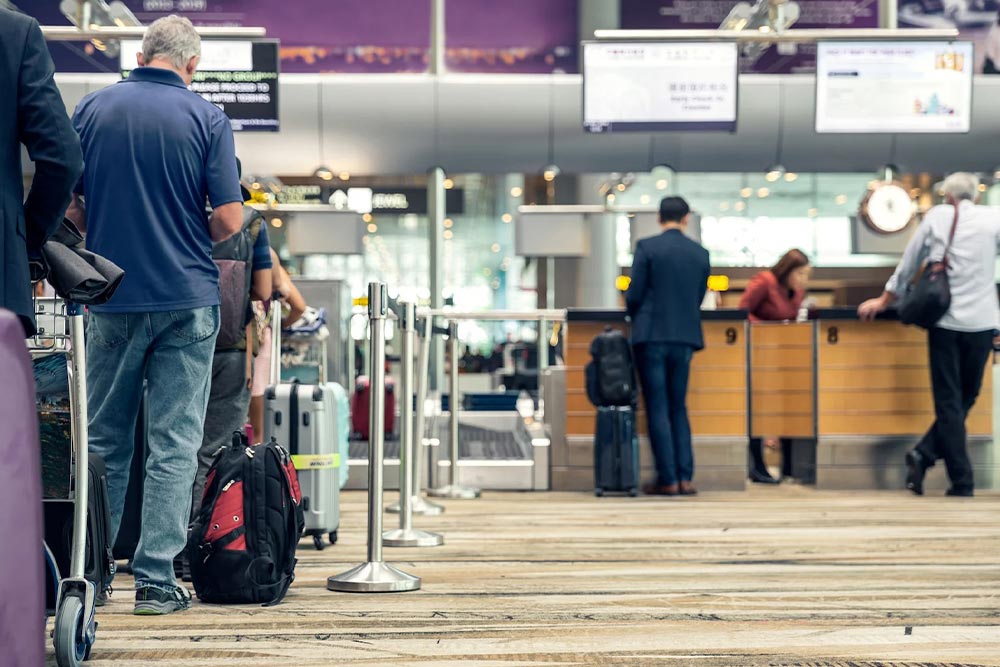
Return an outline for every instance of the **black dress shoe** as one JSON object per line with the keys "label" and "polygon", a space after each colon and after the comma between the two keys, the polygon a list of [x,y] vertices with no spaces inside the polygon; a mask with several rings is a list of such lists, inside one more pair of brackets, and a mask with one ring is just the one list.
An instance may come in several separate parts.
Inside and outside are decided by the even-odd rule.
{"label": "black dress shoe", "polygon": [[921,496],[924,494],[923,484],[927,469],[930,467],[925,457],[916,449],[908,451],[905,458],[907,467],[906,488],[916,495]]}
{"label": "black dress shoe", "polygon": [[768,484],[775,485],[780,483],[780,481],[771,476],[769,472],[765,470],[762,471],[752,467],[750,470],[749,477],[751,482],[759,484]]}
{"label": "black dress shoe", "polygon": [[950,487],[946,492],[946,496],[955,497],[974,497],[974,490],[970,488],[962,488]]}

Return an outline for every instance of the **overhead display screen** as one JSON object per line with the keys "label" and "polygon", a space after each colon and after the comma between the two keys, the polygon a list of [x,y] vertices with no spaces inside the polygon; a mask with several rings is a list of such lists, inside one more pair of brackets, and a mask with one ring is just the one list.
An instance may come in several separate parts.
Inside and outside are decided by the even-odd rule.
{"label": "overhead display screen", "polygon": [[968,133],[971,127],[973,58],[973,44],[969,42],[923,42],[820,42],[818,46],[815,126],[818,133]]}
{"label": "overhead display screen", "polygon": [[702,131],[735,131],[737,117],[738,77],[738,46],[732,42],[677,42],[673,43],[611,42],[586,42],[583,46],[584,99],[583,104],[584,130],[594,133],[629,131],[643,132],[683,130]]}
{"label": "overhead display screen", "polygon": [[[201,58],[190,89],[223,110],[229,118],[234,131],[279,131],[278,105],[279,44],[277,40],[238,41],[234,40],[203,40]],[[136,55],[141,49],[141,41],[123,40],[121,44],[121,68],[123,77],[127,77],[131,70],[138,66]]]}

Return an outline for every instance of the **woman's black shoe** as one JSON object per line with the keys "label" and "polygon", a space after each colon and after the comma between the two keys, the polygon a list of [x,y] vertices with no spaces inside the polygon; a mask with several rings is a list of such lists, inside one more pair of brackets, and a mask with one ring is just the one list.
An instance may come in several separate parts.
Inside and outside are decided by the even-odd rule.
{"label": "woman's black shoe", "polygon": [[751,438],[749,445],[749,475],[750,479],[753,483],[766,484],[777,484],[780,482],[772,477],[768,471],[763,456],[763,441],[759,438]]}

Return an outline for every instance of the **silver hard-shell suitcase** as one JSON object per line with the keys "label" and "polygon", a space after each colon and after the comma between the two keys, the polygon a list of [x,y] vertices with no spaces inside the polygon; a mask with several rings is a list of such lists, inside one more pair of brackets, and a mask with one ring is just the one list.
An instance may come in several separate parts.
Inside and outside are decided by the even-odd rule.
{"label": "silver hard-shell suitcase", "polygon": [[339,467],[348,463],[342,460],[338,450],[336,397],[332,391],[323,385],[307,385],[296,382],[285,384],[279,383],[281,351],[280,307],[275,299],[271,311],[272,337],[272,355],[270,373],[270,385],[265,389],[264,441],[269,441],[272,437],[289,451],[297,472],[303,500],[302,505],[305,522],[305,533],[312,536],[316,549],[325,548],[324,535],[332,545],[336,543],[340,519],[340,502]]}

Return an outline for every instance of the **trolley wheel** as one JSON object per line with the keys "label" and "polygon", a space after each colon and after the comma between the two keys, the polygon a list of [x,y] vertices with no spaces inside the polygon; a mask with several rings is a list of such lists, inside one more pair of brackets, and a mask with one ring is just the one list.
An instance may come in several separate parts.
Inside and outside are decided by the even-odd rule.
{"label": "trolley wheel", "polygon": [[54,646],[57,663],[60,667],[79,667],[89,654],[89,648],[86,644],[84,627],[84,605],[78,596],[66,596],[58,609],[56,615],[54,635]]}
{"label": "trolley wheel", "polygon": [[325,544],[322,538],[322,535],[318,534],[313,534],[313,542],[316,550],[321,551],[325,549]]}
{"label": "trolley wheel", "polygon": [[639,494],[639,490],[634,487],[629,489],[628,494],[631,497],[637,497]]}
{"label": "trolley wheel", "polygon": [[338,531],[334,530],[329,533],[328,536],[329,543],[332,545],[336,544],[338,540]]}
{"label": "trolley wheel", "polygon": [[595,496],[598,497],[603,497],[605,492],[603,488],[596,488],[594,492]]}

